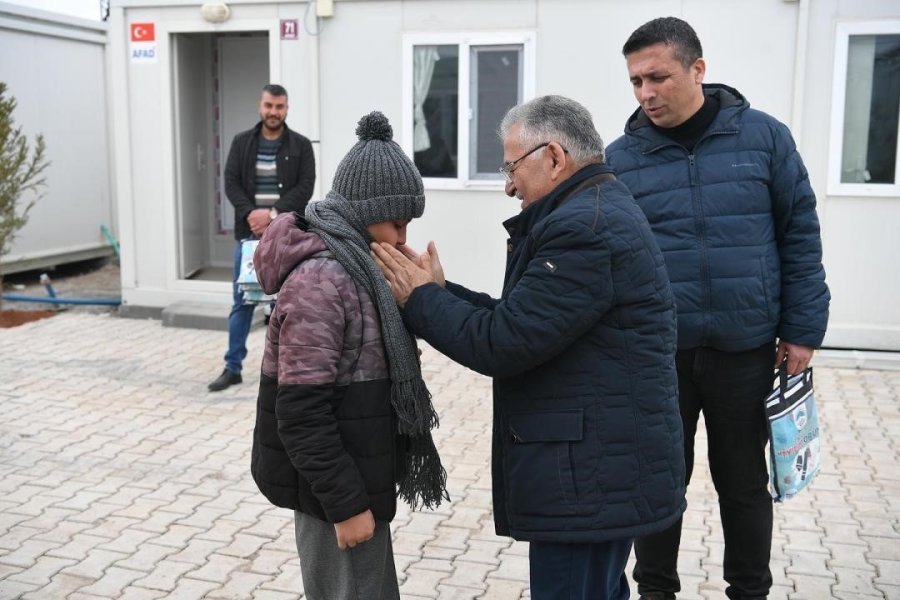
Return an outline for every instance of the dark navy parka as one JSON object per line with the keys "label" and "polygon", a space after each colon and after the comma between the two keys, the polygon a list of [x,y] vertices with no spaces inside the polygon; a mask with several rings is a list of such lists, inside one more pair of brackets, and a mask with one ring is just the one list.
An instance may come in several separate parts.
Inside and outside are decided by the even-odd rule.
{"label": "dark navy parka", "polygon": [[656,130],[640,108],[629,118],[624,135],[608,146],[608,161],[647,216],[663,254],[677,304],[679,349],[709,346],[730,353],[759,347],[776,339],[812,347],[820,347],[826,330],[830,295],[825,282],[816,199],[805,167],[787,127],[767,114],[753,109],[739,92],[722,84],[703,85],[705,94],[717,97],[720,107],[718,115],[691,152]]}
{"label": "dark navy parka", "polygon": [[646,219],[628,192],[605,165],[591,165],[580,170],[545,197],[504,223],[510,236],[504,288],[499,300],[448,282],[445,289],[434,283],[419,287],[410,296],[403,312],[407,325],[439,351],[467,367],[494,378],[492,466],[494,515],[497,533],[528,541],[593,542],[630,538],[662,529],[676,521],[685,509],[683,445],[674,362],[676,343],[674,303],[661,254]]}

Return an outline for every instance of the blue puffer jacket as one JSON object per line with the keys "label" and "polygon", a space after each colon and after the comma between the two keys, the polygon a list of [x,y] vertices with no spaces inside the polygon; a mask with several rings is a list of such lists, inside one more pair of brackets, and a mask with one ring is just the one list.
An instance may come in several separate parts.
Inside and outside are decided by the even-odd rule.
{"label": "blue puffer jacket", "polygon": [[748,102],[734,89],[721,85],[704,85],[704,93],[717,96],[721,107],[717,117],[691,153],[653,128],[641,108],[627,121],[625,134],[608,147],[608,162],[645,212],[662,250],[676,300],[678,316],[678,347],[684,349],[704,346],[733,352],[751,349],[777,339],[819,348],[826,330],[830,295],[826,285],[815,197],[805,168],[787,127],[767,114],[750,108]]}
{"label": "blue puffer jacket", "polygon": [[446,289],[432,283],[416,289],[405,306],[404,317],[411,329],[453,360],[494,378],[493,433],[493,506],[497,533],[529,541],[596,542],[634,537],[662,529],[675,522],[685,509],[682,425],[677,405],[674,303],[661,255],[646,220],[623,185],[616,181],[608,166],[592,165],[580,170],[551,193],[504,224],[510,235],[505,283],[500,301],[448,282]]}

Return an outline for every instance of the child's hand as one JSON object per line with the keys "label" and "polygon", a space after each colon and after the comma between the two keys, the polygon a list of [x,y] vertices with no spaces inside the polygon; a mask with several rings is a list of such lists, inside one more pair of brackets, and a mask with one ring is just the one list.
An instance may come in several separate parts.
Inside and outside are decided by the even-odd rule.
{"label": "child's hand", "polygon": [[339,549],[354,548],[355,546],[372,538],[374,534],[375,526],[375,522],[371,509],[366,511],[341,522],[334,524]]}

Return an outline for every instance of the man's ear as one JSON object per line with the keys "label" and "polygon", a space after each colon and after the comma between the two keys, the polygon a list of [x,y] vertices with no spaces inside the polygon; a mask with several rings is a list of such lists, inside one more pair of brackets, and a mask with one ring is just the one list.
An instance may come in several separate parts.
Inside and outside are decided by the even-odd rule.
{"label": "man's ear", "polygon": [[700,85],[703,81],[705,76],[706,67],[704,59],[700,56],[693,64],[690,69],[696,85]]}
{"label": "man's ear", "polygon": [[550,156],[552,162],[551,171],[551,179],[555,181],[565,172],[570,160],[569,155],[565,152],[560,144],[556,142],[551,142],[548,146],[547,151]]}

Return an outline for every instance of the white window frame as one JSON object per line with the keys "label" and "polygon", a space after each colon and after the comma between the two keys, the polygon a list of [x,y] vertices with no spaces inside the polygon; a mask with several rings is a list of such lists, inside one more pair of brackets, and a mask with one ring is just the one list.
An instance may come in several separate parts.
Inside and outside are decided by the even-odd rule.
{"label": "white window frame", "polygon": [[836,24],[830,143],[828,174],[828,194],[834,196],[889,197],[900,197],[900,123],[898,123],[898,136],[897,165],[895,171],[895,180],[894,184],[864,183],[845,183],[841,181],[844,129],[846,83],[848,73],[849,37],[853,35],[900,35],[900,19],[862,22],[840,22]]}
{"label": "white window frame", "polygon": [[[501,176],[496,180],[470,178],[470,119],[472,115],[470,77],[470,46],[521,44],[523,48],[522,83],[523,102],[533,99],[535,92],[535,33],[531,31],[500,32],[482,32],[408,33],[403,36],[402,119],[401,146],[409,156],[413,157],[413,47],[421,45],[455,45],[459,47],[459,59],[457,178],[423,177],[425,189],[445,189],[450,190],[471,189],[503,190],[506,180]],[[497,169],[502,163],[502,156],[497,156]]]}

